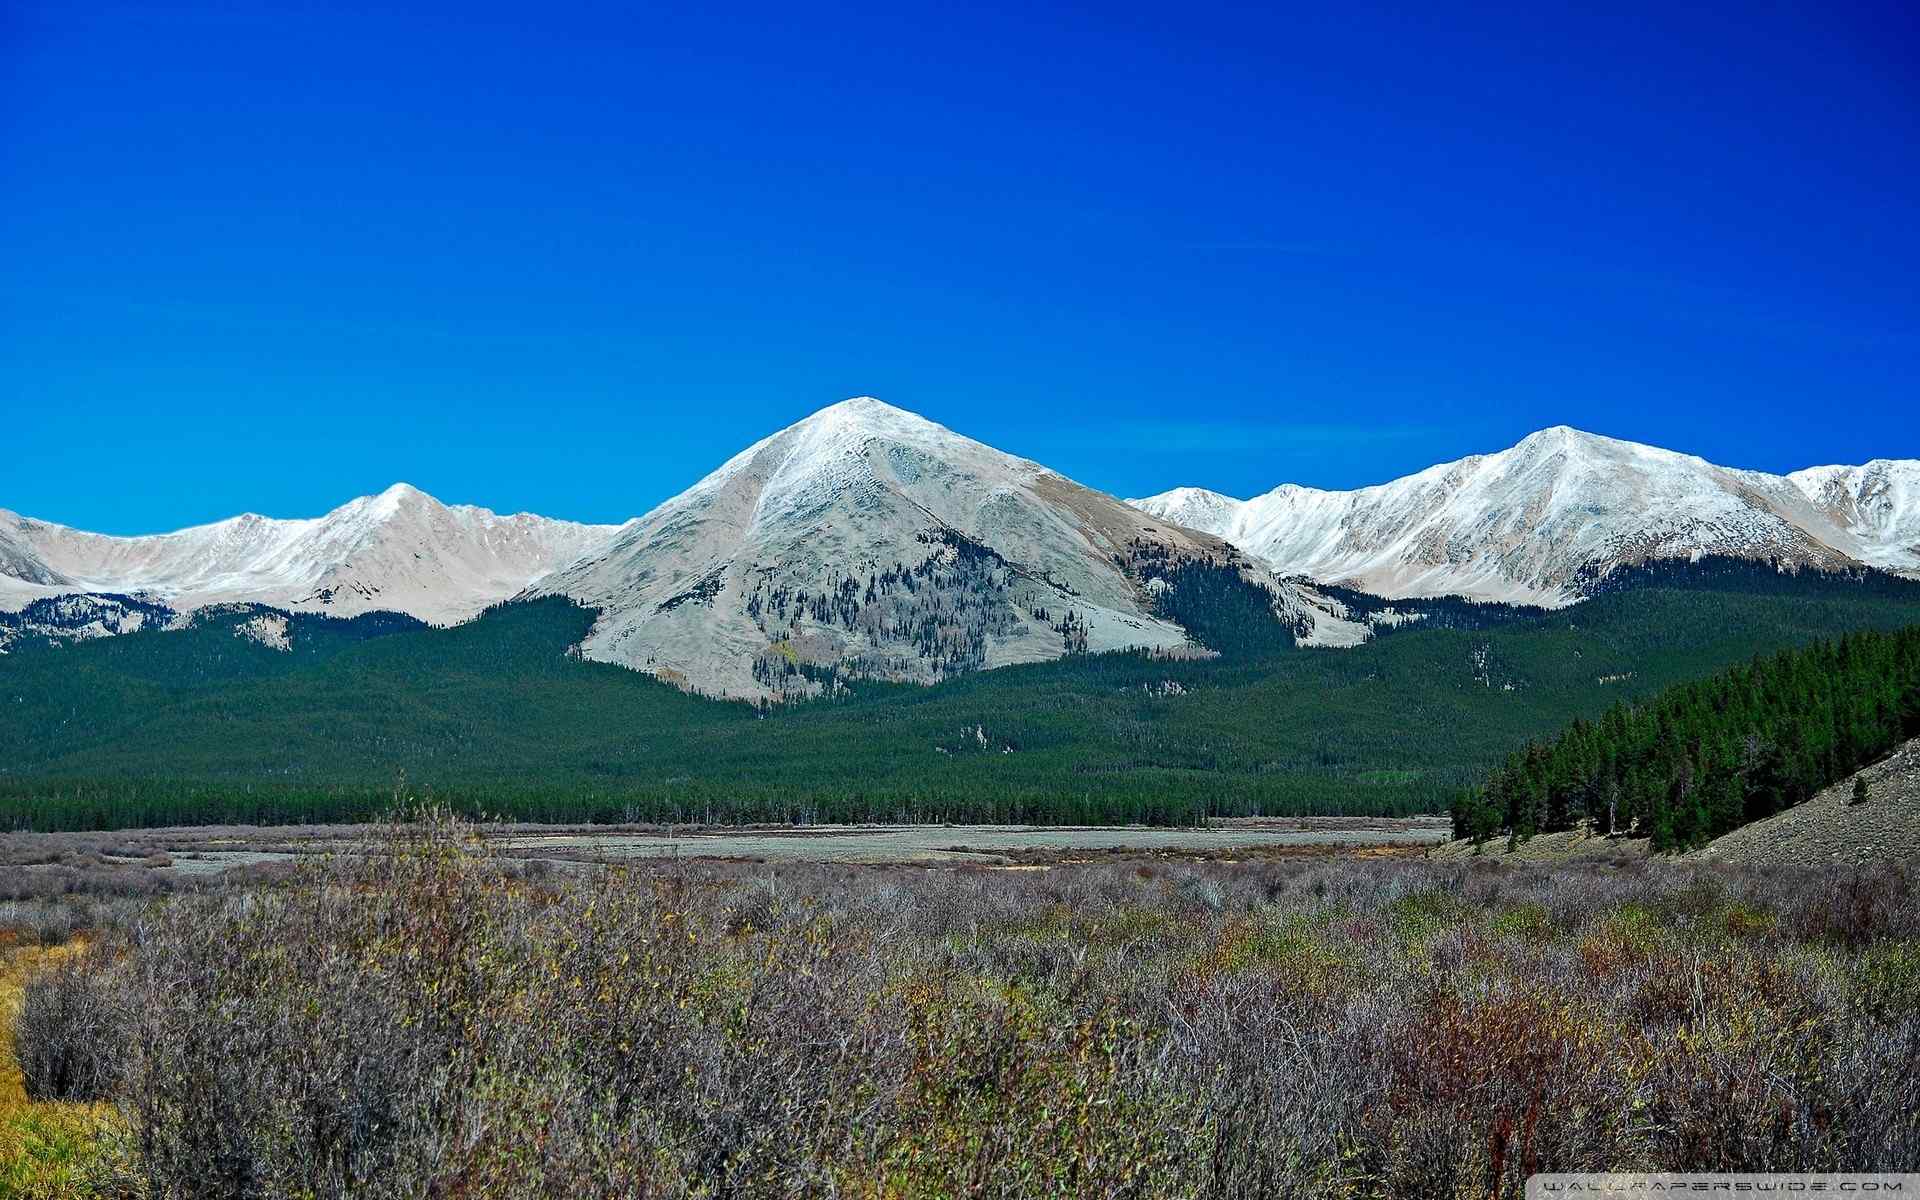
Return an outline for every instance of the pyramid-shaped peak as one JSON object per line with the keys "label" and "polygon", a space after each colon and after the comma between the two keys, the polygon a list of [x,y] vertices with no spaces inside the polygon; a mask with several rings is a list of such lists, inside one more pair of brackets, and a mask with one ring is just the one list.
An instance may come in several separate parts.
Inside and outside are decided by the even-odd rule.
{"label": "pyramid-shaped peak", "polygon": [[1530,434],[1512,448],[1524,455],[1566,453],[1572,455],[1594,457],[1608,460],[1663,461],[1693,458],[1632,441],[1593,433],[1562,424],[1549,427]]}
{"label": "pyramid-shaped peak", "polygon": [[918,414],[866,395],[841,401],[817,411],[775,435],[775,440],[806,446],[864,444],[878,440],[949,446],[971,443],[970,439]]}
{"label": "pyramid-shaped peak", "polygon": [[1191,486],[1181,486],[1160,494],[1159,498],[1168,500],[1189,501],[1201,501],[1239,503],[1239,499],[1207,488]]}
{"label": "pyramid-shaped peak", "polygon": [[1573,444],[1601,442],[1611,440],[1580,430],[1568,425],[1562,424],[1544,428],[1524,437],[1517,445],[1529,447],[1534,446],[1550,446],[1559,447]]}
{"label": "pyramid-shaped peak", "polygon": [[429,494],[401,480],[393,484],[364,502],[374,511],[385,514],[396,514],[400,512],[441,507],[439,502]]}
{"label": "pyramid-shaped peak", "polygon": [[903,425],[930,425],[935,424],[916,413],[887,403],[871,396],[856,396],[819,409],[798,424],[805,425],[825,424],[846,425],[870,425],[888,427]]}
{"label": "pyramid-shaped peak", "polygon": [[830,411],[838,409],[853,411],[906,412],[871,395],[861,395],[848,398],[829,406],[821,411]]}
{"label": "pyramid-shaped peak", "polygon": [[373,498],[390,506],[397,506],[423,503],[436,506],[440,502],[430,494],[402,480],[393,484]]}

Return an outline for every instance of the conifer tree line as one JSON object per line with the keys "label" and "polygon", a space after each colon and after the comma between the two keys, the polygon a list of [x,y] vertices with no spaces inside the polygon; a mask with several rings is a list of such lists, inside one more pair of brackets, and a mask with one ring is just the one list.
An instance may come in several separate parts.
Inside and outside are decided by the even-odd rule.
{"label": "conifer tree line", "polygon": [[1481,841],[1503,833],[1516,843],[1538,833],[1568,830],[1585,821],[1601,833],[1629,832],[1649,837],[1658,851],[1683,850],[1796,805],[1920,733],[1920,630],[1919,626],[1891,632],[1863,632],[1766,657],[1699,681],[1673,686],[1641,704],[1616,705],[1596,721],[1576,720],[1555,738],[1518,749],[1477,789],[1462,793],[1453,807],[1454,835]]}
{"label": "conifer tree line", "polygon": [[1153,579],[1157,585],[1151,596],[1153,614],[1182,626],[1199,644],[1234,659],[1256,660],[1288,652],[1311,630],[1311,624],[1298,618],[1287,619],[1280,616],[1278,595],[1270,588],[1243,575],[1244,562],[1230,550],[1223,558],[1178,556],[1162,544],[1136,538],[1128,542],[1127,555],[1115,555],[1115,561],[1135,579]]}

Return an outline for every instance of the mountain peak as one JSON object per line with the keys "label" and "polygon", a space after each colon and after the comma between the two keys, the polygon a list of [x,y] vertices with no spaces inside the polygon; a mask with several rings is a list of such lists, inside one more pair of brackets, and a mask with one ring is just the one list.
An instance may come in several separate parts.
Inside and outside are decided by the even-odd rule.
{"label": "mountain peak", "polygon": [[851,397],[827,406],[819,411],[823,413],[839,410],[902,413],[906,411],[870,395],[861,395]]}
{"label": "mountain peak", "polygon": [[0,564],[0,605],[17,606],[41,595],[64,592],[149,593],[179,611],[216,603],[243,602],[344,615],[384,608],[439,622],[461,621],[605,543],[614,528],[543,519],[503,522],[487,509],[447,507],[404,481],[313,518],[277,519],[250,513],[164,534],[122,538],[36,524],[9,525],[8,539],[22,544]]}
{"label": "mountain peak", "polygon": [[1172,502],[1189,501],[1205,501],[1237,504],[1241,502],[1238,498],[1209,489],[1191,486],[1175,487],[1153,498]]}
{"label": "mountain peak", "polygon": [[[1033,463],[871,397],[859,396],[826,407],[756,443],[622,531],[607,552],[570,564],[534,590],[568,595],[603,614],[581,653],[661,673],[708,691],[737,696],[805,695],[819,687],[817,667],[873,678],[930,681],[959,671],[1107,649],[1182,646],[1188,635],[1157,609],[1141,571],[1223,550],[1219,541],[1149,517]],[[1161,548],[1161,556],[1140,555],[1143,544]]]}
{"label": "mountain peak", "polygon": [[1450,465],[1483,467],[1490,464],[1502,470],[1538,465],[1558,459],[1581,469],[1608,472],[1653,470],[1671,472],[1714,468],[1707,460],[1643,443],[1580,430],[1566,425],[1555,425],[1528,435],[1508,450],[1497,454],[1472,456]]}
{"label": "mountain peak", "polygon": [[818,410],[795,424],[791,429],[806,430],[825,428],[897,433],[915,430],[942,429],[939,425],[918,414],[869,396],[859,396],[840,401]]}
{"label": "mountain peak", "polygon": [[1586,432],[1563,423],[1538,430],[1523,438],[1516,444],[1516,448],[1563,448],[1576,445],[1588,445],[1614,441],[1609,438]]}
{"label": "mountain peak", "polygon": [[739,471],[759,468],[770,478],[768,496],[819,486],[845,486],[871,473],[866,458],[880,446],[936,457],[992,455],[1019,462],[921,416],[868,396],[847,399],[819,410],[746,449],[696,485],[698,491],[725,485]]}
{"label": "mountain peak", "polygon": [[439,502],[432,496],[403,481],[394,483],[372,498],[376,506],[383,510],[392,511],[405,507],[422,505],[437,506]]}

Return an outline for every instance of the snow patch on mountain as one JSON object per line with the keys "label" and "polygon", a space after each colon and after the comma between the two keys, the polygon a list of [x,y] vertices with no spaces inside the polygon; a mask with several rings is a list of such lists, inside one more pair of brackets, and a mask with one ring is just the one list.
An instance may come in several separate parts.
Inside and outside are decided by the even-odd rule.
{"label": "snow patch on mountain", "polygon": [[289,623],[286,614],[271,612],[263,612],[236,625],[233,630],[234,636],[246,640],[251,640],[270,649],[289,653],[292,648],[289,632]]}

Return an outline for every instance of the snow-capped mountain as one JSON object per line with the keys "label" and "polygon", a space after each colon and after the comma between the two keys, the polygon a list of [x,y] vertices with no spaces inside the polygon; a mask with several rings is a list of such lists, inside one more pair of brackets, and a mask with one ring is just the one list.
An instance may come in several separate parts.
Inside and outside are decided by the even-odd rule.
{"label": "snow-capped mountain", "polygon": [[[588,657],[630,664],[704,691],[750,697],[808,688],[808,670],[830,665],[885,679],[929,680],[954,671],[1053,658],[1072,650],[1186,646],[1187,631],[1152,612],[1166,562],[1236,557],[1220,540],[1153,519],[1120,501],[870,397],[837,403],[747,448],[689,489],[624,527],[605,548],[534,585],[529,594],[564,594],[603,611],[583,650]],[[1303,589],[1280,587],[1281,605],[1310,640],[1356,640],[1364,634],[1319,608]]]}
{"label": "snow-capped mountain", "polygon": [[1280,573],[1394,597],[1459,594],[1481,599],[1552,605],[1572,604],[1594,580],[1621,564],[1718,554],[1829,568],[1863,564],[1900,572],[1920,572],[1920,462],[1880,460],[1862,467],[1821,467],[1784,476],[1720,467],[1699,458],[1559,426],[1531,435],[1510,449],[1442,464],[1391,482],[1352,491],[1327,491],[1288,484],[1246,502],[1193,487],[1128,502],[1149,514],[1224,537]]}
{"label": "snow-capped mountain", "polygon": [[1880,459],[1858,467],[1832,466],[1809,468],[1787,476],[1811,501],[1824,520],[1854,539],[1848,551],[1862,562],[1891,571],[1912,572],[1920,565],[1920,461]]}
{"label": "snow-capped mountain", "polygon": [[[446,505],[403,483],[377,495],[354,500],[319,518],[286,521],[251,514],[166,534],[127,538],[89,533],[0,511],[0,611],[19,611],[36,599],[78,593],[127,595],[182,611],[217,603],[243,602],[344,616],[378,610],[399,611],[437,624],[463,621],[606,541],[620,527],[580,524],[525,514],[502,516],[480,507]],[[117,630],[118,617],[102,628]]]}

